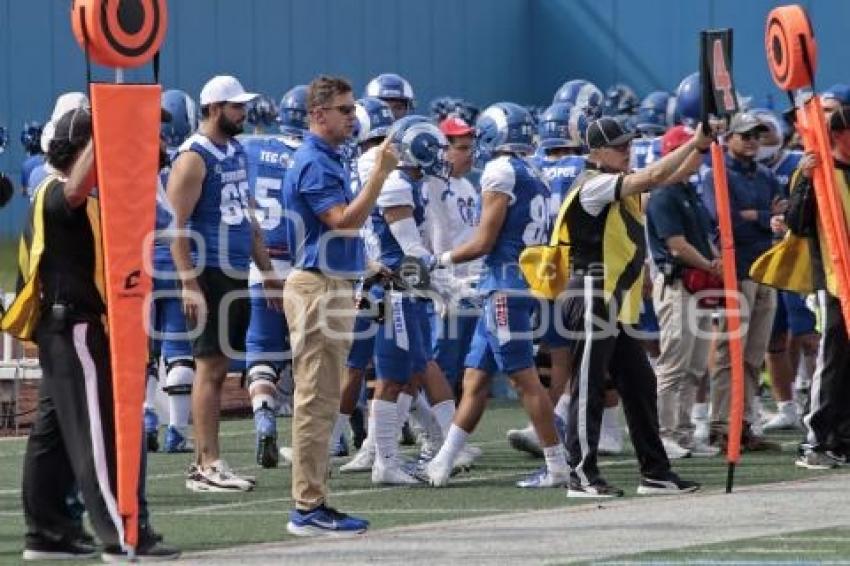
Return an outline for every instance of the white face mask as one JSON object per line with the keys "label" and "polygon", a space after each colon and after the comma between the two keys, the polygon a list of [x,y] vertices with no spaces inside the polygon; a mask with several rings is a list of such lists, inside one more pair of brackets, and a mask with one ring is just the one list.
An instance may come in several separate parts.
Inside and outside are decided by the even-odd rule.
{"label": "white face mask", "polygon": [[764,144],[760,144],[756,157],[757,161],[764,163],[768,163],[774,160],[778,155],[782,147],[782,143],[770,145]]}

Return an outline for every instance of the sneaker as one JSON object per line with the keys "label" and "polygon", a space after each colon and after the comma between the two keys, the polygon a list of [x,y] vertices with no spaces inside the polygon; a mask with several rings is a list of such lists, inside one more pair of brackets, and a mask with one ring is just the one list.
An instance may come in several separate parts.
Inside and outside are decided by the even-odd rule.
{"label": "sneaker", "polygon": [[516,486],[520,488],[538,488],[561,487],[569,483],[569,473],[565,472],[561,474],[555,473],[550,474],[547,467],[543,466],[536,471],[525,478],[516,482]]}
{"label": "sneaker", "polygon": [[598,478],[588,485],[583,485],[576,475],[571,475],[568,484],[567,498],[603,499],[623,497],[624,493],[621,489],[609,484],[603,478]]}
{"label": "sneaker", "polygon": [[55,541],[39,536],[27,536],[22,557],[24,561],[47,560],[78,560],[96,557],[97,545],[87,543],[76,537],[68,537]]}
{"label": "sneaker", "polygon": [[543,451],[536,432],[531,424],[522,429],[512,429],[507,432],[507,438],[510,446],[516,450],[528,453],[538,458],[543,458]]}
{"label": "sneaker", "polygon": [[190,474],[187,478],[186,487],[192,491],[199,492],[245,492],[253,490],[256,484],[255,478],[248,476],[240,476],[233,472],[224,460],[219,459],[209,466],[205,467],[194,465],[190,468]]}
{"label": "sneaker", "polygon": [[705,442],[698,441],[688,448],[692,457],[697,458],[705,458],[717,456],[720,452],[719,448],[705,443]]}
{"label": "sneaker", "polygon": [[306,512],[295,510],[290,511],[290,518],[286,528],[291,535],[306,537],[311,536],[343,536],[363,533],[368,529],[369,523],[365,520],[347,515],[324,505],[322,505],[312,511]]}
{"label": "sneaker", "polygon": [[[180,556],[181,552],[179,549],[164,544],[160,541],[146,541],[140,543],[138,547],[135,551],[135,557],[134,561],[141,562],[149,562],[175,560]],[[103,563],[126,563],[128,560],[128,554],[119,546],[106,546],[101,555]]]}
{"label": "sneaker", "polygon": [[149,452],[157,452],[159,449],[158,433],[159,421],[157,414],[153,409],[147,408],[144,411],[144,427],[147,450]]}
{"label": "sneaker", "polygon": [[448,483],[453,474],[453,466],[440,459],[435,458],[420,468],[417,478],[422,481],[434,487],[445,487]]}
{"label": "sneaker", "polygon": [[364,444],[350,461],[340,467],[340,472],[345,473],[362,472],[371,471],[373,467],[375,459],[375,453],[373,449]]}
{"label": "sneaker", "polygon": [[791,410],[782,410],[764,423],[762,428],[765,432],[779,430],[791,430],[799,428],[799,421],[796,414],[796,408],[793,403],[789,405]]}
{"label": "sneaker", "polygon": [[481,453],[481,449],[476,447],[464,446],[455,458],[454,467],[467,472],[474,464],[476,460]]}
{"label": "sneaker", "polygon": [[700,487],[700,483],[682,479],[672,472],[668,472],[664,477],[656,478],[642,477],[637,489],[637,494],[642,495],[658,495],[688,493],[697,491]]}
{"label": "sneaker", "polygon": [[421,483],[418,478],[404,470],[397,461],[392,461],[385,463],[377,459],[372,469],[371,480],[373,484],[380,485],[417,485]]}
{"label": "sneaker", "polygon": [[176,428],[175,426],[169,425],[166,430],[164,451],[168,453],[188,453],[194,451],[194,447],[187,437]]}
{"label": "sneaker", "polygon": [[600,434],[597,450],[599,455],[620,455],[623,451],[623,443],[621,431],[614,432],[603,429]]}
{"label": "sneaker", "polygon": [[662,438],[662,444],[669,460],[687,458],[691,456],[691,451],[683,447],[677,442],[675,440],[667,438]]}
{"label": "sneaker", "polygon": [[843,458],[839,459],[833,454],[828,451],[824,451],[806,450],[795,462],[796,466],[808,469],[817,470],[825,470],[839,467],[844,464]]}

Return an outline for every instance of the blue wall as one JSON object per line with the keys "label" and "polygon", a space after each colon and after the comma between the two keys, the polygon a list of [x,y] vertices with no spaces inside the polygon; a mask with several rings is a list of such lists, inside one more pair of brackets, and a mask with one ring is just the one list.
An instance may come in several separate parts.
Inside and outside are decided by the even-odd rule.
{"label": "blue wall", "polygon": [[[563,81],[583,76],[604,88],[617,80],[630,83],[641,95],[658,88],[673,89],[680,78],[696,69],[698,30],[710,27],[735,27],[735,74],[739,89],[760,99],[772,92],[780,105],[784,103],[768,77],[763,48],[763,27],[766,14],[777,2],[762,0],[171,0],[169,28],[163,52],[162,81],[166,88],[182,88],[196,97],[204,81],[214,74],[229,73],[238,76],[246,87],[276,96],[321,72],[343,74],[353,81],[358,94],[370,77],[385,71],[396,71],[411,80],[424,113],[432,98],[449,93],[483,104],[501,99],[530,104],[545,104]],[[11,140],[5,154],[0,155],[0,169],[17,178],[22,153],[18,138],[24,121],[47,118],[57,93],[85,89],[84,59],[69,30],[69,0],[0,0],[0,124],[8,128]],[[850,21],[850,2],[843,0],[805,0],[818,36],[821,54],[818,76],[823,85],[850,79],[841,57],[829,55],[845,46],[846,22]],[[22,198],[0,212],[0,239],[17,233],[27,207]],[[150,79],[150,68],[128,73],[128,79]],[[95,68],[95,79],[111,80],[111,70]]]}

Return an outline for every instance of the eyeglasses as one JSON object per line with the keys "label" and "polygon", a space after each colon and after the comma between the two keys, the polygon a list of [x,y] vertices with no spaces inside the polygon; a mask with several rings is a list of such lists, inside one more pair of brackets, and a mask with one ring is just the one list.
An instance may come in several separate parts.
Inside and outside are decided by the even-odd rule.
{"label": "eyeglasses", "polygon": [[335,105],[337,106],[323,107],[323,109],[330,110],[336,110],[342,114],[347,116],[353,114],[356,109],[356,105]]}

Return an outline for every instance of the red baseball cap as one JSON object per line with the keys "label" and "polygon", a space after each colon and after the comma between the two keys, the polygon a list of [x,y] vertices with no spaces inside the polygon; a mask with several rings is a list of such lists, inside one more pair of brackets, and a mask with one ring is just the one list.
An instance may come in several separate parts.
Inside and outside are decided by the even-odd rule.
{"label": "red baseball cap", "polygon": [[458,136],[463,136],[472,134],[474,132],[474,128],[461,118],[457,116],[449,116],[441,122],[440,121],[439,128],[446,137]]}
{"label": "red baseball cap", "polygon": [[677,125],[667,130],[667,132],[661,137],[661,152],[662,156],[667,154],[673,151],[689,141],[693,137],[694,132],[682,125]]}

